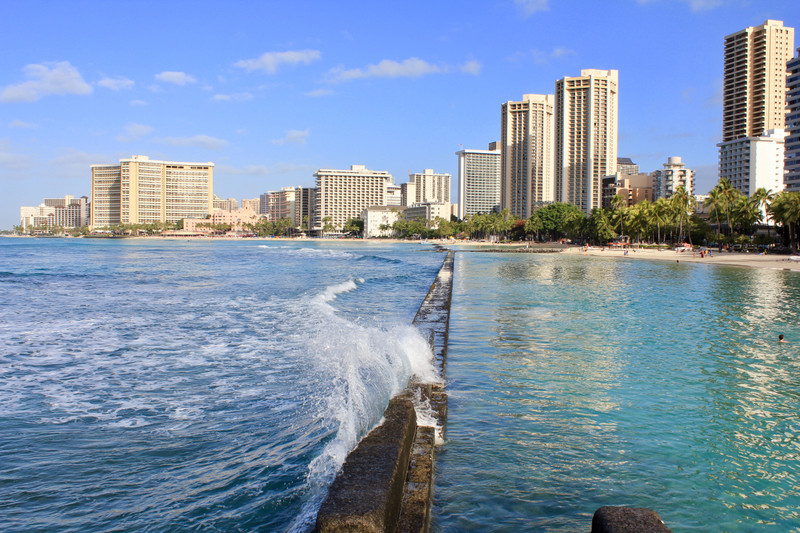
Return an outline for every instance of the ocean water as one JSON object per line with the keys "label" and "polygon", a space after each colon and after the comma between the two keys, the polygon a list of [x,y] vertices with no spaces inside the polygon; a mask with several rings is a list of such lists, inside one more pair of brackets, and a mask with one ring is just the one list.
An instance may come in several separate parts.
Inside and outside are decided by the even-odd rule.
{"label": "ocean water", "polygon": [[[532,255],[463,253],[456,255],[447,370],[449,402],[445,442],[437,458],[433,525],[435,531],[590,531],[592,513],[604,504],[654,508],[674,532],[800,532],[800,276],[791,272],[538,254]],[[779,333],[785,333],[788,343],[777,343]]]}
{"label": "ocean water", "polygon": [[226,242],[167,242],[154,240],[26,239],[0,238],[0,531],[306,531],[311,527],[322,497],[349,449],[378,421],[390,397],[405,386],[412,372],[434,380],[427,343],[409,324],[441,265],[442,256],[425,245],[400,245],[256,241]]}
{"label": "ocean water", "polygon": [[[0,531],[308,531],[338,466],[361,435],[377,422],[391,395],[415,372],[433,380],[427,345],[409,324],[443,260],[425,244],[248,241],[198,242],[0,239]],[[657,510],[674,531],[800,532],[800,276],[787,272],[540,254],[457,253],[447,370],[449,405],[445,442],[437,454],[433,527],[434,531],[589,531],[592,512],[602,505],[644,506]],[[777,334],[784,333],[789,343],[777,344]]]}

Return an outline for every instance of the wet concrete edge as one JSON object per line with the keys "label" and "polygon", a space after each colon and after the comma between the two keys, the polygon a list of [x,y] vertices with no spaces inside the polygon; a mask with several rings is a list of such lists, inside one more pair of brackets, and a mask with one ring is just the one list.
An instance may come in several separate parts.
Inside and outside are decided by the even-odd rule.
{"label": "wet concrete edge", "polygon": [[442,385],[420,384],[412,380],[404,392],[392,399],[384,415],[384,421],[367,435],[347,457],[318,513],[315,530],[321,532],[393,532],[423,532],[429,529],[433,480],[436,431],[433,427],[417,427],[412,398],[416,397],[429,402],[433,409],[438,425],[443,431],[447,408],[447,398],[444,388],[444,372],[446,364],[449,318],[452,295],[454,252],[436,245],[436,249],[446,253],[442,266],[412,322],[430,342],[436,367],[442,379]]}

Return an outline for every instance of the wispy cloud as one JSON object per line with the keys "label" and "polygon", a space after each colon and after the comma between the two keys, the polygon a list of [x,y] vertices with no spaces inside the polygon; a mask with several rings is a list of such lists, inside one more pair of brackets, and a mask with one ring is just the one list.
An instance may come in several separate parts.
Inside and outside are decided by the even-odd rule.
{"label": "wispy cloud", "polygon": [[272,144],[280,145],[289,144],[295,144],[304,145],[310,133],[309,129],[304,130],[288,130],[285,137],[281,139],[271,140]]}
{"label": "wispy cloud", "polygon": [[39,127],[35,124],[26,122],[19,120],[12,120],[8,125],[9,128],[32,129]]}
{"label": "wispy cloud", "polygon": [[508,57],[507,60],[511,62],[526,62],[531,61],[535,64],[541,65],[549,63],[552,60],[564,58],[578,54],[573,50],[563,47],[554,47],[551,51],[547,51],[538,49],[532,49],[525,51],[520,51]]}
{"label": "wispy cloud", "polygon": [[253,94],[246,92],[241,93],[227,94],[218,94],[214,95],[212,99],[215,101],[244,101],[249,100],[253,98]]}
{"label": "wispy cloud", "polygon": [[115,91],[132,88],[135,82],[125,77],[111,78],[106,77],[102,79],[98,82],[98,86],[106,88]]}
{"label": "wispy cloud", "polygon": [[228,141],[212,137],[204,134],[200,134],[192,137],[181,137],[183,138],[170,137],[159,139],[153,139],[157,142],[161,142],[175,146],[191,146],[211,150],[219,150],[227,146]]}
{"label": "wispy cloud", "polygon": [[90,166],[94,164],[110,164],[115,162],[114,157],[104,154],[93,154],[69,148],[62,151],[61,155],[55,157],[50,161],[50,165],[57,168],[59,173],[66,177],[84,177],[88,175],[90,170]]}
{"label": "wispy cloud", "polygon": [[[719,7],[725,4],[725,0],[672,0],[687,4],[692,12],[699,12],[711,10],[717,7]],[[661,0],[637,0],[638,4],[644,5],[654,3]]]}
{"label": "wispy cloud", "polygon": [[20,170],[25,169],[31,166],[32,161],[30,157],[26,155],[15,153],[13,150],[10,140],[5,138],[0,138],[0,169],[11,170]]}
{"label": "wispy cloud", "polygon": [[18,84],[5,87],[0,93],[0,102],[34,102],[47,95],[63,95],[67,94],[82,95],[91,94],[93,89],[89,84],[84,81],[79,71],[67,61],[26,65],[23,69],[24,77],[28,80]]}
{"label": "wispy cloud", "polygon": [[244,69],[249,72],[259,70],[268,74],[272,74],[276,73],[280,65],[310,64],[312,62],[321,58],[320,50],[307,50],[288,51],[278,52],[267,52],[256,58],[237,61],[234,66]]}
{"label": "wispy cloud", "polygon": [[155,75],[155,79],[162,82],[182,86],[197,82],[196,78],[184,72],[176,71],[165,71]]}
{"label": "wispy cloud", "polygon": [[236,167],[223,164],[219,164],[215,166],[215,174],[235,176],[256,176],[260,177],[279,176],[285,176],[291,174],[300,174],[307,175],[314,172],[319,168],[308,165],[300,165],[288,163],[280,163],[271,166],[259,165],[249,165],[242,167]]}
{"label": "wispy cloud", "polygon": [[152,132],[153,128],[150,126],[134,123],[130,123],[125,126],[123,133],[117,136],[117,140],[121,142],[130,142],[138,139]]}
{"label": "wispy cloud", "polygon": [[473,60],[468,62],[461,66],[461,71],[464,73],[474,75],[479,75],[481,71],[482,67],[481,63],[477,61]]}
{"label": "wispy cloud", "polygon": [[549,6],[549,0],[514,0],[514,3],[518,9],[525,18],[529,17],[535,13],[548,10]]}
{"label": "wispy cloud", "polygon": [[321,88],[315,90],[304,93],[307,96],[317,98],[315,97],[320,97],[328,95],[333,94],[334,90]]}
{"label": "wispy cloud", "polygon": [[385,59],[376,64],[372,64],[362,68],[346,69],[339,67],[333,69],[327,74],[330,82],[343,82],[368,78],[399,78],[403,77],[414,78],[431,74],[444,73],[450,71],[449,67],[435,65],[418,58],[412,57],[399,62],[392,60]]}
{"label": "wispy cloud", "polygon": [[130,105],[135,106],[144,106],[148,105],[147,102],[137,99],[129,102]]}

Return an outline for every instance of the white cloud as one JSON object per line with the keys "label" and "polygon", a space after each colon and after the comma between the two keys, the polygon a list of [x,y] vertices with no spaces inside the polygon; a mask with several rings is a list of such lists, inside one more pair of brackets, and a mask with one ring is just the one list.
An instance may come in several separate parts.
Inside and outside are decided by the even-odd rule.
{"label": "white cloud", "polygon": [[481,71],[482,67],[481,63],[477,61],[473,60],[462,65],[461,70],[464,73],[474,75],[479,75]]}
{"label": "white cloud", "polygon": [[341,82],[373,77],[384,78],[413,77],[420,77],[429,74],[442,73],[447,72],[451,69],[445,66],[437,66],[415,57],[400,62],[392,60],[385,59],[376,64],[369,65],[364,68],[358,68],[346,70],[341,67],[333,68],[328,75],[331,82]]}
{"label": "white cloud", "polygon": [[549,6],[548,7],[549,0],[514,0],[514,3],[525,18],[526,18],[538,12],[548,10]]}
{"label": "white cloud", "polygon": [[133,100],[129,102],[130,105],[135,106],[144,106],[148,105],[146,101],[140,100],[136,99],[138,100]]}
{"label": "white cloud", "polygon": [[154,139],[155,141],[177,146],[191,146],[211,150],[219,150],[225,147],[228,143],[228,141],[212,137],[204,134],[200,134],[192,137],[177,138],[171,137],[160,139]]}
{"label": "white cloud", "polygon": [[10,128],[33,129],[38,127],[36,124],[24,122],[20,120],[14,120],[8,124],[9,129]]}
{"label": "white cloud", "polygon": [[542,65],[548,63],[554,59],[558,59],[578,54],[573,50],[563,47],[556,47],[550,51],[546,51],[537,49],[532,49],[524,52],[520,51],[507,58],[508,61],[515,62],[527,62],[528,60],[532,60],[534,64]]}
{"label": "white cloud", "polygon": [[101,79],[98,83],[99,86],[115,91],[118,91],[124,89],[129,89],[133,87],[134,81],[127,78],[122,77],[114,78],[106,78]]}
{"label": "white cloud", "polygon": [[8,139],[0,138],[0,169],[11,170],[21,170],[29,167],[32,162],[30,157],[26,155],[14,153],[10,142]]}
{"label": "white cloud", "polygon": [[253,94],[246,92],[241,93],[227,94],[218,94],[214,95],[212,99],[216,101],[229,101],[233,100],[238,101],[243,101],[248,100],[253,98]]}
{"label": "white cloud", "polygon": [[130,142],[138,139],[152,132],[153,128],[149,126],[135,123],[130,123],[125,126],[124,133],[117,136],[117,140],[121,142]]}
{"label": "white cloud", "polygon": [[306,91],[305,95],[311,97],[319,97],[328,95],[333,94],[334,91],[330,89],[325,89],[322,88],[307,92]]}
{"label": "white cloud", "polygon": [[317,50],[300,50],[296,51],[272,52],[263,53],[260,57],[253,59],[239,60],[233,65],[251,72],[257,70],[261,70],[268,74],[273,74],[277,72],[279,66],[283,64],[292,65],[303,63],[307,65],[316,60],[321,59],[321,53]]}
{"label": "white cloud", "polygon": [[309,175],[315,172],[319,168],[308,165],[301,165],[286,163],[280,163],[272,166],[258,165],[250,165],[243,167],[236,167],[219,163],[215,167],[215,175],[246,176],[255,176],[264,177],[277,175],[282,176],[289,174],[305,174]]}
{"label": "white cloud", "polygon": [[155,79],[159,81],[181,86],[196,82],[196,78],[183,72],[175,71],[166,71],[155,75]]}
{"label": "white cloud", "polygon": [[112,164],[116,162],[114,158],[105,154],[93,154],[69,148],[64,150],[62,154],[52,159],[49,163],[58,169],[58,173],[65,177],[88,177],[90,174],[90,166],[94,164]]}
{"label": "white cloud", "polygon": [[0,94],[0,102],[35,102],[44,96],[53,94],[60,95],[68,94],[83,95],[92,93],[92,87],[84,81],[79,71],[67,61],[49,62],[41,64],[31,64],[24,67],[23,72],[28,81],[5,87]]}
{"label": "white cloud", "polygon": [[[676,0],[687,4],[692,12],[708,11],[725,4],[725,0]],[[654,3],[659,0],[637,0],[638,4],[644,5]]]}
{"label": "white cloud", "polygon": [[304,145],[305,144],[311,130],[307,129],[305,130],[288,130],[285,137],[281,139],[273,140],[271,142],[277,145],[291,144],[295,144]]}

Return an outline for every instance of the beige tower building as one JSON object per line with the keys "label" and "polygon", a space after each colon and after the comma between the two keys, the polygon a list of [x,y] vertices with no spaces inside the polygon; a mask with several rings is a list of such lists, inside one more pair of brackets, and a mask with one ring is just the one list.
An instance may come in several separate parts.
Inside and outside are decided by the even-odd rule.
{"label": "beige tower building", "polygon": [[592,209],[602,207],[602,179],[616,173],[618,146],[618,70],[582,70],[580,77],[566,77],[556,82],[555,105],[556,109],[555,162],[556,201],[574,204],[588,214]]}
{"label": "beige tower building", "polygon": [[423,173],[409,173],[409,183],[414,183],[414,203],[450,203],[451,175],[446,173],[436,173],[431,169],[424,169]]}
{"label": "beige tower building", "polygon": [[525,94],[522,101],[509,101],[502,104],[501,119],[501,208],[507,208],[512,215],[522,218],[529,218],[536,208],[555,200],[553,156],[554,132],[554,95]]}
{"label": "beige tower building", "polygon": [[120,165],[92,165],[92,227],[102,227],[115,224],[141,224],[157,222],[175,222],[184,218],[201,218],[213,212],[213,163],[194,163],[150,160],[147,156],[138,155],[120,161]]}
{"label": "beige tower building", "polygon": [[782,21],[768,20],[758,27],[750,27],[725,37],[725,56],[723,110],[723,142],[745,137],[758,136],[771,129],[781,129],[785,128],[787,62],[792,58],[794,43],[794,29],[783,25]]}
{"label": "beige tower building", "polygon": [[325,219],[330,217],[330,222],[337,230],[341,230],[348,220],[359,218],[364,210],[369,207],[386,205],[387,187],[394,182],[390,172],[369,170],[363,165],[352,165],[349,170],[320,169],[314,175],[316,179],[316,195],[311,228],[315,231],[322,231],[325,223]]}
{"label": "beige tower building", "polygon": [[[755,190],[754,184],[774,181],[771,176],[761,175],[765,172],[774,173],[774,169],[755,163],[755,155],[765,143],[765,138],[779,138],[779,143],[783,142],[782,132],[786,124],[787,96],[787,62],[792,58],[794,43],[794,29],[783,25],[782,21],[768,20],[760,26],[750,27],[725,37],[725,57],[723,107],[723,140],[719,145],[719,177],[727,180],[744,195],[751,195]],[[780,132],[776,136],[767,132]],[[783,167],[777,173],[783,174]]]}

